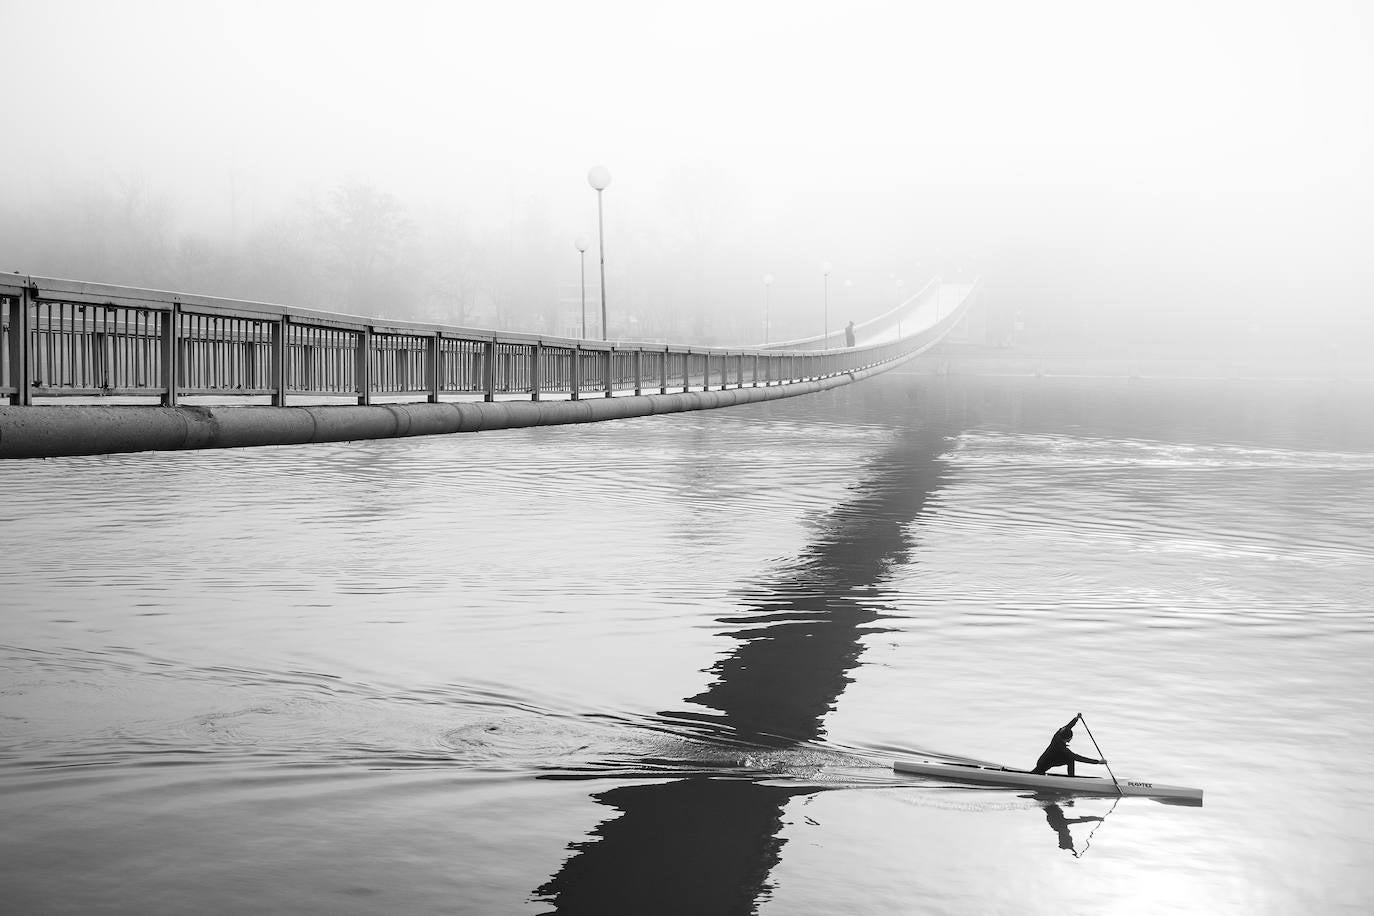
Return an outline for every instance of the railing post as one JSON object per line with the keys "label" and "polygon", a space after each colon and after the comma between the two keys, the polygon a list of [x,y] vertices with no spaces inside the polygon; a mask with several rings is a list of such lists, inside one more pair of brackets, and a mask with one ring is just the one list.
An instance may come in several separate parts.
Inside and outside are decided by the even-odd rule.
{"label": "railing post", "polygon": [[271,402],[272,406],[286,406],[287,378],[287,348],[289,332],[289,317],[284,315],[272,324],[270,343],[270,369],[273,392]]}
{"label": "railing post", "polygon": [[428,397],[428,403],[439,403],[442,384],[441,360],[442,352],[442,332],[436,330],[427,343],[427,368],[429,392]]}
{"label": "railing post", "polygon": [[357,403],[364,406],[371,404],[370,363],[371,333],[370,327],[364,327],[358,333],[356,347],[355,371],[357,392]]}
{"label": "railing post", "polygon": [[710,391],[711,360],[711,353],[708,351],[704,353],[703,387],[703,391]]}
{"label": "railing post", "polygon": [[539,401],[541,397],[543,352],[542,341],[536,341],[531,347],[530,351],[531,367],[530,375],[531,383],[531,401]]}
{"label": "railing post", "polygon": [[684,369],[683,374],[683,392],[686,393],[690,391],[690,366],[692,353],[690,347],[685,349],[683,356]]}
{"label": "railing post", "polygon": [[754,363],[752,377],[752,383],[751,387],[758,387],[758,381],[760,365],[760,355],[755,351],[753,359]]}
{"label": "railing post", "polygon": [[496,375],[496,342],[494,338],[484,343],[484,375],[483,379],[484,391],[484,401],[492,403],[495,399]]}
{"label": "railing post", "polygon": [[570,394],[571,400],[579,400],[580,394],[580,378],[581,358],[580,360],[581,349],[580,344],[575,343],[570,352],[570,359],[571,363],[570,372]]}
{"label": "railing post", "polygon": [[661,365],[660,388],[660,394],[668,394],[668,374],[669,348],[665,346],[662,357]]}
{"label": "railing post", "polygon": [[613,346],[605,351],[605,397],[610,398],[614,396],[614,378],[613,380],[614,356],[615,348]]}
{"label": "railing post", "polygon": [[161,401],[163,407],[176,407],[178,398],[177,385],[177,338],[179,330],[179,303],[173,302],[169,309],[160,313],[160,364],[163,386]]}
{"label": "railing post", "polygon": [[634,392],[635,396],[642,396],[642,363],[643,351],[641,347],[634,351],[633,363],[634,362],[635,381]]}
{"label": "railing post", "polygon": [[10,382],[13,390],[9,400],[13,406],[31,406],[31,373],[29,369],[30,349],[29,316],[30,304],[37,302],[37,289],[29,283],[13,298],[10,314],[9,363],[11,374]]}
{"label": "railing post", "polygon": [[[96,356],[99,366],[99,371],[95,379],[98,383],[97,387],[106,388],[112,387],[113,368],[115,364],[115,342],[112,335],[98,329],[94,334],[92,349]],[[106,316],[98,327],[108,327],[108,320]]]}

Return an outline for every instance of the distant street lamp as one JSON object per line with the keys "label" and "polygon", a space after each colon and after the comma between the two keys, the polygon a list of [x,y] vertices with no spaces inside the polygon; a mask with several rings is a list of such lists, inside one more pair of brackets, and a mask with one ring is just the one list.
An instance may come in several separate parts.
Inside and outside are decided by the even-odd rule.
{"label": "distant street lamp", "polygon": [[591,187],[597,191],[598,215],[598,230],[600,263],[602,339],[607,341],[607,323],[603,216],[602,203],[602,191],[611,183],[611,174],[605,166],[595,166],[588,171],[588,181]]}
{"label": "distant street lamp", "polygon": [[771,273],[763,276],[762,280],[764,288],[764,340],[765,346],[769,341],[770,326],[769,323],[769,294],[771,286],[775,280]]}
{"label": "distant street lamp", "polygon": [[831,262],[825,261],[822,266],[824,281],[823,332],[822,349],[828,349],[828,278],[832,269]]}
{"label": "distant street lamp", "polygon": [[584,237],[579,236],[574,242],[576,249],[580,252],[581,272],[581,339],[586,339],[586,301],[585,278],[585,254],[588,244]]}

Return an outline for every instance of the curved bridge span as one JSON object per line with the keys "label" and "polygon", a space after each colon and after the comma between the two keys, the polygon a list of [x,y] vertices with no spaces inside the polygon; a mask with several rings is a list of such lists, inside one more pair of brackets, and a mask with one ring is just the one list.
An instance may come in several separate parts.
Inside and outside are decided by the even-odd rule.
{"label": "curved bridge span", "polygon": [[397,322],[265,304],[37,277],[0,276],[0,399],[0,459],[320,442],[399,437],[596,421],[720,407],[809,393],[842,385],[896,367],[936,344],[962,319],[976,296],[977,284],[943,285],[936,280],[889,312],[859,326],[859,346],[839,346],[835,334],[751,348],[711,348],[569,339],[412,322]]}

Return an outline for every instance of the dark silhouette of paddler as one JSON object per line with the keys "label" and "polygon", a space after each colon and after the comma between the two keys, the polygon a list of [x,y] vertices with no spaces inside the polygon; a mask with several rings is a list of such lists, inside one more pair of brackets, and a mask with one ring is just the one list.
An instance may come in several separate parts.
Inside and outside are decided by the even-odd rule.
{"label": "dark silhouette of paddler", "polygon": [[1081,719],[1081,714],[1076,716],[1057,731],[1046,749],[1040,756],[1032,772],[1043,775],[1052,767],[1065,766],[1069,777],[1075,776],[1075,762],[1098,764],[1106,764],[1105,759],[1098,759],[1080,755],[1072,751],[1068,745],[1073,737],[1073,726]]}

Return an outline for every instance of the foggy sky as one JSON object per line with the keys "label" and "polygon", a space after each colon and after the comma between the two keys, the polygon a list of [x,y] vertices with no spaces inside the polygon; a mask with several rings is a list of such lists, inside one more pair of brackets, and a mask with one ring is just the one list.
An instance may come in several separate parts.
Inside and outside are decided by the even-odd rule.
{"label": "foggy sky", "polygon": [[[1374,14],[1361,2],[967,3],[424,3],[84,2],[0,0],[0,20],[11,40],[0,96],[10,130],[0,156],[0,269],[66,276],[79,267],[113,274],[78,278],[155,286],[182,276],[225,287],[190,290],[220,295],[309,296],[306,286],[255,285],[243,270],[177,274],[137,260],[137,234],[107,215],[92,223],[93,198],[141,202],[168,251],[192,237],[204,248],[248,246],[351,184],[391,196],[409,229],[383,270],[432,312],[503,302],[516,313],[579,281],[574,237],[596,238],[596,199],[585,178],[588,167],[604,163],[615,177],[605,194],[608,294],[614,304],[695,314],[680,333],[728,329],[742,342],[755,341],[765,272],[777,277],[770,296],[776,322],[819,333],[823,261],[832,262],[832,321],[868,318],[933,273],[984,277],[996,308],[1023,313],[1029,332],[1090,342],[1123,335],[1168,346],[1194,342],[1298,345],[1314,354],[1359,352],[1374,339],[1374,120],[1367,114],[1374,77]],[[105,261],[82,259],[108,243]]]}

